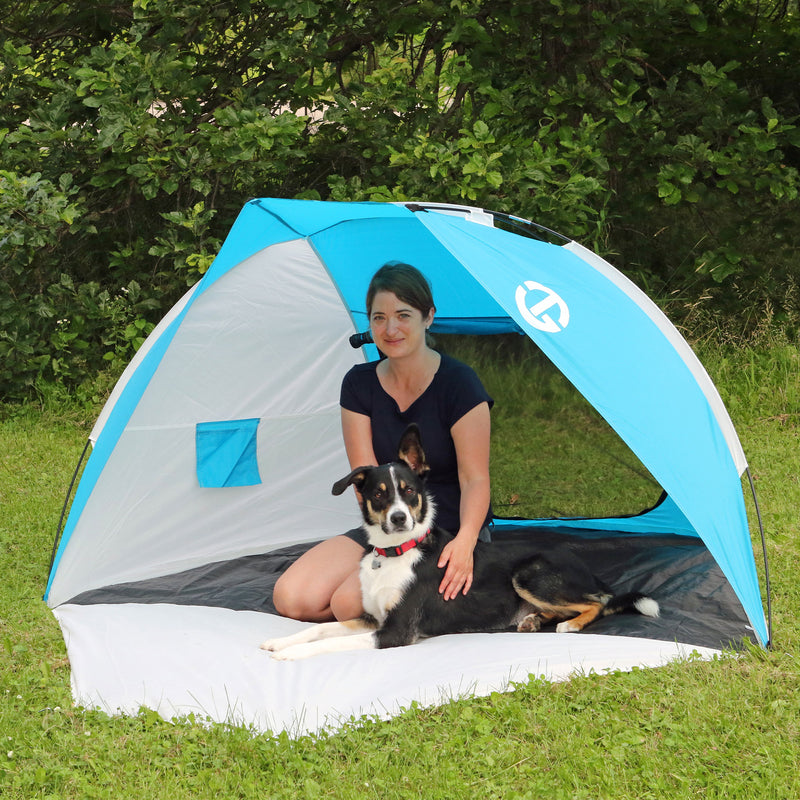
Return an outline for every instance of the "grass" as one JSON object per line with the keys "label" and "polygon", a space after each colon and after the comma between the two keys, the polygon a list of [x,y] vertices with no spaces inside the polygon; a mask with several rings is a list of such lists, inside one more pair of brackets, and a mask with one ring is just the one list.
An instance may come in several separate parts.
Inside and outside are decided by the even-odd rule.
{"label": "grass", "polygon": [[[587,798],[787,798],[800,796],[800,623],[800,586],[797,582],[800,426],[800,357],[796,346],[775,341],[743,349],[703,343],[703,358],[730,408],[755,475],[767,534],[772,578],[775,643],[771,652],[756,649],[710,662],[693,660],[656,669],[578,677],[564,684],[548,684],[534,678],[511,693],[451,702],[433,710],[414,707],[390,722],[367,720],[336,733],[290,740],[223,726],[206,727],[190,719],[171,724],[144,709],[134,718],[114,718],[72,706],[64,645],[56,622],[40,600],[64,492],[89,428],[90,414],[61,402],[38,408],[0,408],[0,794],[4,798],[193,798],[386,797]],[[577,483],[588,507],[602,488],[602,506],[635,501],[652,488],[647,476],[559,378],[536,372],[537,392],[529,393],[533,363],[519,353],[503,369],[487,363],[481,370],[491,391],[503,393],[494,414],[495,505],[570,511],[575,498],[559,488],[527,496],[522,472],[538,465],[530,449],[512,447],[521,415],[527,414],[546,452],[567,435],[601,437],[604,443],[581,456],[582,440],[564,455],[564,468],[583,467]],[[591,475],[608,464],[617,471],[599,486]]]}

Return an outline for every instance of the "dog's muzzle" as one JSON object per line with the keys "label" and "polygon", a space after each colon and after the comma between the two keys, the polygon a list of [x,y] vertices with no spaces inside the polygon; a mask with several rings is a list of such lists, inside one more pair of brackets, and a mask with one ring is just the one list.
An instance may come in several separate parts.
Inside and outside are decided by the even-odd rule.
{"label": "dog's muzzle", "polygon": [[387,525],[385,526],[388,530],[385,532],[399,532],[411,530],[416,522],[408,511],[396,508],[390,510],[387,516]]}

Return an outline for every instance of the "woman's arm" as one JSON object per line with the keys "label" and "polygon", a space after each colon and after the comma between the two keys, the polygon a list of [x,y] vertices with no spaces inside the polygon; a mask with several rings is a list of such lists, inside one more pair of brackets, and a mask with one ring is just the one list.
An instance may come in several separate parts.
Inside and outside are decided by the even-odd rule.
{"label": "woman's arm", "polygon": [[451,431],[456,450],[461,497],[460,506],[460,528],[454,540],[445,547],[439,561],[439,568],[447,567],[439,588],[445,600],[453,599],[459,592],[467,593],[472,586],[473,566],[473,551],[490,505],[490,485],[489,466],[491,422],[488,402],[482,402],[462,417],[452,426]]}
{"label": "woman's arm", "polygon": [[352,470],[361,466],[371,466],[378,464],[373,450],[372,441],[371,420],[369,416],[341,408],[341,423],[345,449]]}
{"label": "woman's arm", "polygon": [[[373,451],[371,427],[371,419],[367,416],[341,407],[341,423],[346,453],[352,470],[359,467],[377,465],[377,461]],[[357,501],[361,506],[361,494],[354,488]]]}

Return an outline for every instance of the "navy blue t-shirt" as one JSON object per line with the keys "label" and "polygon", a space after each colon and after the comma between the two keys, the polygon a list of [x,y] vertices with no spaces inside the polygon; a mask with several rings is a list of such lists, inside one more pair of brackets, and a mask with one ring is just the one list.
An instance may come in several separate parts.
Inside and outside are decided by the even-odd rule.
{"label": "navy blue t-shirt", "polygon": [[[487,402],[491,408],[493,401],[472,369],[458,360],[442,354],[439,367],[431,383],[419,398],[404,412],[400,411],[395,401],[381,386],[376,372],[378,361],[355,365],[344,377],[341,388],[340,403],[342,408],[371,417],[373,449],[379,464],[397,460],[400,439],[407,426],[413,422],[419,425],[423,447],[430,469],[427,479],[427,486],[437,504],[437,524],[455,534],[459,528],[460,491],[455,447],[450,430],[459,419],[482,402]],[[490,510],[485,524],[489,523],[492,515]]]}

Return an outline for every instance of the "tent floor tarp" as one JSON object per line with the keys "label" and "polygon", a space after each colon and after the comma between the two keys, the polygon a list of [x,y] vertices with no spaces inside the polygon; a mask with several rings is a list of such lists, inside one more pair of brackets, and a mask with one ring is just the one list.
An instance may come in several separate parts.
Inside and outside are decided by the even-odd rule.
{"label": "tent floor tarp", "polygon": [[153,604],[83,605],[64,604],[53,610],[63,630],[72,669],[72,690],[76,704],[86,708],[98,708],[110,714],[136,715],[143,707],[157,711],[164,719],[184,718],[245,726],[262,733],[313,734],[338,728],[363,717],[386,719],[411,707],[439,705],[459,698],[512,690],[514,683],[526,682],[531,676],[550,681],[566,680],[576,675],[663,666],[676,659],[716,657],[720,651],[649,639],[583,634],[540,633],[528,635],[510,633],[449,635],[426,640],[410,647],[338,653],[298,662],[275,662],[257,646],[264,638],[291,634],[304,625],[292,620],[256,612],[204,607]]}
{"label": "tent floor tarp", "polygon": [[[629,614],[603,618],[594,623],[588,633],[647,638],[718,649],[741,646],[743,638],[755,640],[743,609],[731,587],[702,541],[693,537],[670,535],[627,536],[583,532],[578,536],[556,530],[526,528],[524,534],[546,547],[565,542],[588,563],[605,582],[618,592],[640,590],[657,600],[661,607],[661,616],[655,619]],[[309,545],[297,545],[264,554],[223,561],[162,577],[105,587],[83,593],[71,600],[73,605],[126,603],[206,606],[276,614],[272,601],[272,589],[277,578]],[[506,528],[494,536],[496,547],[519,536],[522,531]]]}

